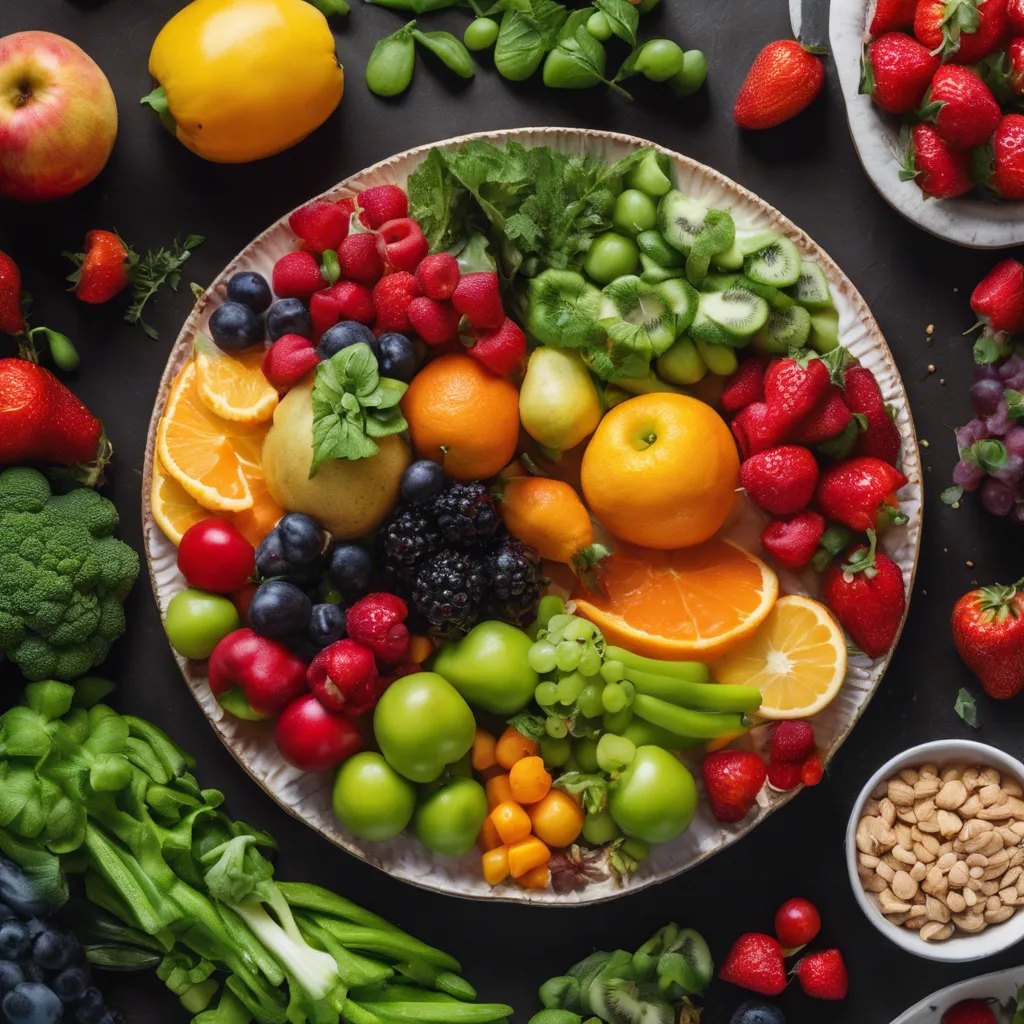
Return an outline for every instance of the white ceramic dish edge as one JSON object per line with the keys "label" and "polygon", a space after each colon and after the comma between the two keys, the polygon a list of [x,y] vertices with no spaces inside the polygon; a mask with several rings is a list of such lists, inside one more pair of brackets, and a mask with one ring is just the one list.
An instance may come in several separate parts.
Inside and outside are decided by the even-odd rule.
{"label": "white ceramic dish edge", "polygon": [[955,1004],[967,999],[979,999],[996,998],[1001,1004],[1014,999],[1017,991],[1024,983],[1024,966],[1018,966],[955,983],[931,994],[915,1004],[894,1020],[890,1024],[937,1024],[944,1012]]}

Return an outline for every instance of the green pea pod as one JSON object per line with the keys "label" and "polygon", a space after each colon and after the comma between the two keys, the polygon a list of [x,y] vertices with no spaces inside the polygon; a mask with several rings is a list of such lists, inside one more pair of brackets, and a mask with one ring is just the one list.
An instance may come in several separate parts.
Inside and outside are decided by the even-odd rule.
{"label": "green pea pod", "polygon": [[619,661],[628,669],[632,668],[660,676],[671,676],[697,683],[707,683],[710,678],[710,671],[707,665],[697,662],[685,662],[663,661],[644,657],[622,648],[614,646],[606,647],[605,659]]}
{"label": "green pea pod", "polygon": [[449,955],[403,933],[398,933],[352,925],[320,915],[313,915],[318,924],[326,929],[345,946],[390,957],[398,961],[405,962],[412,959],[420,959],[447,970],[460,972],[459,962]]}
{"label": "green pea pod", "polygon": [[40,326],[29,330],[29,337],[34,342],[37,336],[41,335],[45,339],[54,362],[59,369],[70,372],[78,367],[80,358],[75,346],[67,336],[49,328]]}
{"label": "green pea pod", "polygon": [[477,996],[476,990],[467,980],[452,972],[442,970],[421,960],[415,960],[408,963],[398,965],[396,969],[400,973],[410,978],[426,988],[430,988],[465,1001],[474,1001]]}
{"label": "green pea pod", "polygon": [[357,1004],[348,998],[343,1009],[343,1019],[351,1024],[383,1024],[382,1018],[367,1010]]}
{"label": "green pea pod", "polygon": [[315,943],[334,958],[341,981],[349,988],[372,985],[386,981],[394,975],[394,970],[380,962],[353,952],[340,943],[329,931],[314,920],[313,916],[300,911],[295,916],[296,922],[302,935],[308,942]]}
{"label": "green pea pod", "polygon": [[743,714],[709,713],[689,710],[645,694],[637,693],[631,709],[640,718],[667,729],[677,735],[699,739],[713,739],[723,736],[745,732],[750,726]]}
{"label": "green pea pod", "polygon": [[459,76],[466,79],[474,77],[475,66],[467,48],[457,37],[445,31],[423,32],[413,28],[413,37],[419,44],[432,53],[450,70]]}
{"label": "green pea pod", "polygon": [[84,946],[87,963],[105,970],[120,971],[133,971],[150,969],[161,963],[161,957],[152,951],[129,946],[114,944],[92,944]]}
{"label": "green pea pod", "polygon": [[323,252],[321,259],[323,274],[332,286],[337,282],[341,274],[340,264],[335,250],[328,249]]}
{"label": "green pea pod", "polygon": [[676,705],[702,711],[717,712],[755,712],[761,705],[761,692],[755,687],[706,683],[696,683],[673,677],[657,675],[634,669],[626,669],[627,679],[633,683],[637,693],[648,695]]}
{"label": "green pea pod", "polygon": [[415,64],[415,42],[413,36],[415,21],[411,21],[391,35],[379,40],[372,51],[366,67],[365,78],[370,91],[381,97],[393,97],[401,94],[411,85]]}
{"label": "green pea pod", "polygon": [[528,1024],[580,1024],[582,1019],[580,1015],[568,1010],[560,1009],[544,1009],[530,1018]]}
{"label": "green pea pod", "polygon": [[74,696],[71,705],[76,708],[89,709],[101,701],[116,689],[115,685],[108,680],[97,677],[85,677],[74,681]]}
{"label": "green pea pod", "polygon": [[293,907],[299,907],[336,917],[370,928],[401,933],[401,929],[373,913],[364,909],[344,898],[313,884],[279,881],[277,885],[287,902]]}
{"label": "green pea pod", "polygon": [[465,1003],[435,1004],[427,1002],[399,1003],[362,1003],[362,1008],[389,1024],[488,1024],[501,1019],[513,1012],[510,1006],[502,1004],[471,1004]]}

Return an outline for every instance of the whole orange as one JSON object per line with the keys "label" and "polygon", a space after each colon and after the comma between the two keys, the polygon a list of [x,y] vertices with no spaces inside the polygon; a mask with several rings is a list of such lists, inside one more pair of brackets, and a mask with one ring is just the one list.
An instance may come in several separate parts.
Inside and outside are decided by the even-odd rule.
{"label": "whole orange", "polygon": [[500,471],[513,457],[517,445],[519,428],[518,389],[506,378],[495,375],[474,358],[460,354],[448,354],[430,361],[413,379],[401,403],[417,457],[439,461],[454,480],[467,481],[489,477]]}
{"label": "whole orange", "polygon": [[656,393],[633,398],[613,408],[602,420],[589,443],[582,461],[581,484],[590,509],[610,533],[622,540],[650,548],[673,549],[699,544],[713,535],[729,516],[736,502],[739,483],[739,461],[734,441],[726,424],[711,407],[696,399],[680,395]]}

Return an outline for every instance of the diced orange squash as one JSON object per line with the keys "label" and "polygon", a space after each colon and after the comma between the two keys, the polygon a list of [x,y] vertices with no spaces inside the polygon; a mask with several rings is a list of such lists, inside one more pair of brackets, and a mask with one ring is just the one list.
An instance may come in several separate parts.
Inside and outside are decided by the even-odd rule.
{"label": "diced orange squash", "polygon": [[525,757],[537,755],[539,748],[537,742],[525,736],[514,727],[509,726],[497,741],[496,750],[496,760],[505,770],[510,770],[515,763]]}
{"label": "diced orange squash", "polygon": [[485,782],[485,790],[491,811],[500,804],[509,801],[513,801],[512,793],[508,773],[493,776]]}
{"label": "diced orange squash", "polygon": [[530,835],[531,825],[530,819],[526,811],[518,804],[513,801],[505,801],[500,804],[491,812],[490,819],[493,823],[503,843],[507,845],[517,843],[525,839]]}
{"label": "diced orange squash", "polygon": [[485,730],[477,728],[472,747],[471,761],[473,769],[479,772],[485,771],[497,763],[495,754],[496,740],[494,736]]}
{"label": "diced orange squash", "polygon": [[551,873],[547,864],[543,864],[530,870],[515,880],[521,887],[529,889],[538,889],[545,888],[550,884],[551,878]]}
{"label": "diced orange squash", "polygon": [[488,816],[484,821],[478,839],[478,844],[483,852],[487,852],[498,847],[504,845],[493,822]]}
{"label": "diced orange squash", "polygon": [[508,846],[508,855],[510,872],[514,878],[518,878],[536,867],[547,864],[551,856],[550,849],[538,838],[532,835]]}
{"label": "diced orange squash", "polygon": [[482,856],[482,870],[484,878],[491,886],[498,885],[508,877],[510,872],[508,853],[508,848],[503,845],[485,852]]}

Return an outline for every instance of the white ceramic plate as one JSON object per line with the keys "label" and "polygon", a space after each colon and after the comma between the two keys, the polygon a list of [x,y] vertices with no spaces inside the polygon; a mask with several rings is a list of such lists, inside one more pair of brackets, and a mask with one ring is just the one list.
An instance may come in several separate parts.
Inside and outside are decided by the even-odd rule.
{"label": "white ceramic plate", "polygon": [[[330,810],[331,775],[307,775],[286,765],[277,753],[270,725],[243,722],[225,713],[209,691],[205,664],[178,659],[184,679],[224,743],[253,778],[282,806],[336,844],[403,881],[465,897],[551,904],[576,904],[606,899],[655,883],[689,869],[736,840],[793,795],[763,790],[756,810],[737,826],[715,822],[704,800],[689,831],[670,843],[657,847],[625,888],[610,879],[573,894],[559,895],[550,890],[524,890],[510,883],[492,890],[480,876],[478,855],[474,852],[459,860],[434,856],[406,834],[386,843],[365,843],[343,830]],[[903,470],[910,482],[899,497],[911,523],[884,536],[883,547],[901,566],[909,596],[919,549],[922,492],[920,458],[907,396],[891,354],[863,298],[827,254],[803,232],[766,203],[717,172],[686,157],[662,149],[675,164],[680,189],[712,206],[731,208],[739,228],[776,228],[794,240],[804,256],[818,261],[828,277],[839,314],[841,342],[875,374],[903,437]],[[171,380],[190,355],[195,331],[204,329],[211,312],[223,299],[228,276],[240,269],[255,269],[269,278],[274,261],[298,245],[285,216],[252,242],[221,274],[197,304],[173,347],[159,388],[149,432],[143,486],[143,520],[147,558],[156,599],[163,616],[171,597],[185,585],[175,566],[176,550],[153,521],[149,501],[157,423],[164,409]],[[882,679],[889,658],[872,661],[863,657],[851,660],[846,682],[837,699],[814,720],[817,743],[829,756],[839,747]],[[484,133],[443,142],[438,146],[454,146],[472,137],[500,143],[513,140],[526,146],[547,145],[569,153],[588,153],[614,160],[647,143],[634,137],[586,130],[543,128]],[[382,182],[402,185],[432,147],[427,146],[392,157],[337,185],[324,195],[337,199]],[[731,536],[755,551],[764,519],[750,504],[740,510],[729,528]],[[813,571],[801,576],[783,572],[779,578],[784,591],[815,594],[819,582]],[[768,732],[762,728],[752,741],[764,743]]]}
{"label": "white ceramic plate", "polygon": [[908,220],[934,235],[957,244],[980,249],[1000,249],[1024,243],[1024,206],[1020,203],[992,202],[977,198],[942,200],[926,197],[913,182],[898,179],[902,158],[899,140],[900,122],[898,118],[883,111],[859,91],[862,52],[875,0],[831,0],[829,31],[831,48],[838,72],[853,141],[867,175],[883,198]]}
{"label": "white ceramic plate", "polygon": [[1024,984],[1024,967],[1014,967],[1008,969],[959,982],[937,991],[914,1005],[894,1020],[890,1024],[938,1024],[942,1014],[953,1005],[968,999],[984,999],[995,998],[1000,1004],[1015,999],[1018,988]]}

